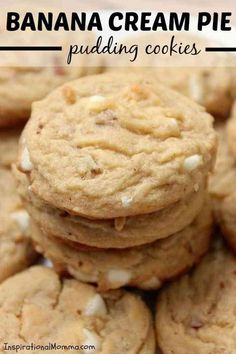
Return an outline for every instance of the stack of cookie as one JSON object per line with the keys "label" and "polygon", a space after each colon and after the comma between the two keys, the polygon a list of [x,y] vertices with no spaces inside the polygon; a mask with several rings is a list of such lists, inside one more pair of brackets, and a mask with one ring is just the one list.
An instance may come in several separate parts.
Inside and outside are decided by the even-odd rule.
{"label": "stack of cookie", "polygon": [[158,288],[165,281],[185,271],[198,261],[208,248],[212,223],[206,189],[208,174],[214,163],[216,151],[216,135],[212,126],[212,117],[201,107],[177,93],[159,84],[155,75],[144,73],[120,73],[101,74],[84,78],[68,83],[52,92],[43,100],[33,104],[32,115],[21,137],[19,158],[14,170],[23,200],[32,220],[32,237],[38,250],[54,262],[56,270],[69,273],[79,280],[95,283],[103,290],[129,285],[147,289]]}

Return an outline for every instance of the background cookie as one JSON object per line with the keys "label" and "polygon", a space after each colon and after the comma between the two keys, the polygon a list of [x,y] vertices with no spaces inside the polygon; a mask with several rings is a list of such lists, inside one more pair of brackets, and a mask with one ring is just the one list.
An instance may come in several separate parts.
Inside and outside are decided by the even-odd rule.
{"label": "background cookie", "polygon": [[227,122],[226,128],[227,132],[227,137],[230,149],[236,158],[236,102],[235,102],[232,110],[230,119]]}
{"label": "background cookie", "polygon": [[[133,354],[155,354],[155,348],[151,315],[142,300],[133,294],[123,291],[117,291],[100,294],[96,288],[71,279],[60,280],[54,271],[44,267],[37,266],[23,272],[5,281],[0,287],[0,317],[5,319],[0,326],[0,344],[2,345],[6,342],[13,342],[19,344],[32,343],[43,344],[54,343],[68,345],[94,345],[98,353],[111,353],[115,354],[126,352]],[[32,350],[28,353],[41,352]]]}
{"label": "background cookie", "polygon": [[236,160],[229,147],[227,136],[224,125],[217,125],[217,131],[219,135],[219,143],[216,162],[214,173],[210,176],[209,183],[209,191],[212,199],[215,218],[221,229],[223,234],[230,245],[236,250]]}
{"label": "background cookie", "polygon": [[199,106],[175,92],[160,86],[154,76],[116,73],[110,73],[101,75],[92,76],[68,83],[52,93],[44,100],[34,105],[32,116],[23,134],[21,145],[22,149],[19,165],[24,172],[28,173],[32,191],[40,198],[59,208],[67,210],[71,213],[93,218],[113,218],[148,213],[162,209],[181,199],[195,188],[194,186],[202,181],[212,167],[216,148],[216,138],[212,126],[212,118]]}
{"label": "background cookie", "polygon": [[0,167],[0,282],[15,273],[20,271],[33,263],[36,259],[36,254],[32,247],[30,238],[29,237],[29,216],[27,212],[23,207],[17,192],[14,178],[10,170]]}
{"label": "background cookie", "polygon": [[[75,39],[81,43],[91,46],[95,43],[95,36],[90,32],[81,31],[68,34],[67,30],[53,33],[43,29],[40,31],[25,31],[23,37],[21,31],[16,31],[11,33],[11,44],[16,42],[18,46],[32,45],[35,46],[41,46],[43,41],[45,46],[62,46],[65,50],[61,52],[52,52],[38,51],[37,56],[33,55],[29,57],[27,52],[12,52],[2,53],[0,67],[0,128],[5,127],[12,127],[27,120],[30,116],[32,103],[43,98],[56,87],[68,81],[91,74],[95,74],[101,71],[102,62],[101,56],[91,55],[78,55],[71,66],[65,65],[66,52],[70,45]],[[21,20],[24,18],[26,12],[31,11],[32,15],[37,19],[39,11],[45,13],[46,9],[56,17],[58,13],[58,9],[52,7],[47,9],[47,4],[31,3],[28,2],[26,6],[22,3],[18,10]],[[10,45],[9,40],[9,33],[2,31],[1,35],[2,45]]]}
{"label": "background cookie", "polygon": [[220,245],[216,245],[214,250],[208,255],[204,259],[193,273],[185,276],[180,280],[174,283],[162,292],[157,305],[156,324],[157,337],[159,346],[164,354],[170,353],[181,354],[201,354],[234,353],[236,345],[235,331],[236,327],[235,313],[236,303],[235,297],[236,281],[235,273],[236,269],[236,259],[229,251]]}
{"label": "background cookie", "polygon": [[22,128],[18,127],[20,128],[10,129],[1,129],[0,132],[0,166],[10,168],[11,164],[16,161],[18,148],[18,142]]}
{"label": "background cookie", "polygon": [[66,272],[78,279],[86,282],[97,283],[101,290],[116,288],[127,285],[147,289],[156,289],[162,286],[163,282],[177,276],[187,270],[199,261],[202,255],[207,251],[211,237],[212,221],[210,208],[208,203],[206,203],[200,214],[188,227],[169,237],[141,247],[134,247],[120,250],[110,249],[109,250],[86,247],[77,243],[69,242],[64,242],[56,237],[52,237],[41,231],[35,223],[32,224],[32,230],[31,234],[36,246],[36,250],[40,253],[42,253],[53,262],[56,269],[62,273]]}
{"label": "background cookie", "polygon": [[[125,68],[128,64],[127,57],[121,55],[115,63],[119,66],[113,67],[114,61],[110,62],[108,57],[106,70],[110,71],[125,70],[143,70],[143,66],[149,71],[155,72],[161,82],[171,88],[176,90],[200,104],[204,106],[208,112],[219,118],[227,118],[232,106],[235,95],[235,77],[236,73],[234,56],[218,53],[208,53],[204,55],[205,51],[205,47],[213,46],[218,46],[218,43],[213,42],[208,39],[183,33],[173,32],[161,33],[139,35],[135,35],[124,43],[129,47],[133,44],[139,45],[139,55],[135,63],[130,64],[130,68]],[[156,46],[165,46],[169,44],[174,35],[174,44],[182,43],[182,47],[189,44],[191,48],[195,42],[195,47],[203,52],[200,55],[188,57],[182,56],[152,55],[142,55],[146,50],[147,45],[152,46],[152,50]]]}

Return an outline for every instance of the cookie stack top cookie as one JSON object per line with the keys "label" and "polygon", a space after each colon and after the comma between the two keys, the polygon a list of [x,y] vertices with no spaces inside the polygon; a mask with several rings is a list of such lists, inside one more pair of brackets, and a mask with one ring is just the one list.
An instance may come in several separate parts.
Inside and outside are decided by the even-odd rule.
{"label": "cookie stack top cookie", "polygon": [[80,79],[66,84],[53,92],[40,102],[34,103],[31,118],[24,131],[21,141],[21,149],[19,163],[19,169],[27,174],[30,184],[30,189],[38,198],[58,208],[87,218],[106,219],[130,216],[155,212],[171,205],[197,190],[213,166],[216,149],[216,136],[212,127],[212,118],[201,107],[175,92],[159,84],[155,77],[146,74],[109,73]]}

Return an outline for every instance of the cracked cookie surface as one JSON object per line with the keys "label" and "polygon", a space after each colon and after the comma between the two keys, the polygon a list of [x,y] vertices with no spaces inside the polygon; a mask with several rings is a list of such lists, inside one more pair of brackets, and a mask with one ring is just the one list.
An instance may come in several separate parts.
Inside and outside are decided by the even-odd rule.
{"label": "cracked cookie surface", "polygon": [[213,165],[216,149],[216,136],[212,126],[212,118],[201,107],[175,92],[161,86],[153,76],[135,74],[109,73],[84,78],[67,84],[54,91],[44,100],[34,104],[31,118],[24,131],[21,141],[21,153],[18,163],[22,171],[28,174],[30,181],[30,188],[37,196],[50,204],[74,214],[92,218],[112,218],[149,213],[162,209],[176,202],[194,190],[195,183],[201,183]]}

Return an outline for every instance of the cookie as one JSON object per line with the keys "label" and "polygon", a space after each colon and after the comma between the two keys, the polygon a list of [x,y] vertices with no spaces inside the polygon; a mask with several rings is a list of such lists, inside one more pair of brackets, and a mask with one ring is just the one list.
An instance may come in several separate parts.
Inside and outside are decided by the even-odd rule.
{"label": "cookie", "polygon": [[236,311],[235,289],[236,287],[236,259],[233,254],[221,245],[217,244],[210,254],[208,254],[192,274],[187,275],[171,285],[161,293],[157,304],[156,325],[157,340],[163,354],[175,353],[176,354],[209,354],[224,353],[231,354],[235,353],[236,341],[235,333],[236,325],[235,315]]}
{"label": "cookie", "polygon": [[36,254],[33,249],[29,235],[29,216],[27,212],[23,207],[19,197],[17,193],[15,181],[10,170],[0,167],[0,283],[4,280],[15,273],[20,271],[32,264],[36,259]]}
{"label": "cookie", "polygon": [[203,105],[209,113],[213,115],[217,118],[227,118],[233,103],[234,98],[233,91],[233,78],[232,74],[233,68],[225,66],[226,67],[194,67],[168,68],[166,67],[156,68],[156,72],[161,82],[192,99],[199,104]]}
{"label": "cookie", "polygon": [[153,213],[123,218],[96,220],[92,220],[77,216],[71,215],[59,209],[53,208],[47,204],[36,198],[29,187],[27,176],[20,172],[14,165],[14,173],[18,182],[18,190],[29,213],[32,217],[46,233],[71,241],[94,247],[111,248],[126,248],[152,242],[158,239],[164,238],[179,231],[191,223],[202,208],[205,198],[205,191],[206,187],[205,182],[202,186],[196,185],[196,192],[174,204],[170,207]]}
{"label": "cookie", "polygon": [[15,162],[17,158],[18,144],[18,142],[22,128],[16,128],[14,129],[1,129],[0,132],[0,166],[9,168],[13,162]]}
{"label": "cookie", "polygon": [[32,225],[32,232],[31,234],[36,246],[36,250],[44,255],[51,260],[58,271],[63,273],[67,272],[79,280],[87,282],[96,283],[101,290],[113,289],[128,285],[145,289],[156,289],[161,287],[164,282],[173,278],[184,272],[196,264],[208,248],[210,240],[212,227],[212,221],[210,208],[208,203],[206,203],[200,214],[189,226],[175,234],[167,238],[139,247],[134,247],[120,250],[85,247],[77,243],[71,242],[63,242],[60,238],[52,237],[39,229],[35,222]]}
{"label": "cookie", "polygon": [[[141,70],[145,67],[157,74],[158,78],[162,83],[186,96],[205,107],[208,112],[218,118],[227,118],[230,112],[235,97],[235,78],[236,74],[235,65],[235,58],[231,55],[224,53],[205,53],[205,47],[218,47],[218,43],[211,43],[205,38],[195,36],[187,34],[174,32],[170,33],[158,33],[130,38],[125,44],[129,47],[134,43],[139,46],[139,56],[136,61],[132,63],[132,67],[124,70]],[[183,48],[187,45],[192,48],[194,42],[197,50],[201,50],[201,54],[196,56],[172,55],[173,56],[151,54],[143,56],[141,54],[146,52],[146,48],[152,46],[152,50],[156,46],[167,46],[174,35],[174,43],[181,43]],[[128,64],[127,56],[121,56],[117,60],[116,64],[123,70]],[[108,58],[108,66],[106,70],[110,70],[117,71],[117,66],[112,68],[113,63],[110,63]]]}
{"label": "cookie", "polygon": [[[155,354],[155,346],[152,321],[148,308],[138,296],[124,291],[113,291],[100,294],[95,287],[87,285],[73,279],[60,279],[52,269],[40,266],[36,266],[10,278],[0,286],[0,316],[5,320],[0,326],[0,343],[2,347],[6,342],[22,345],[33,343],[39,345],[48,345],[48,343],[55,343],[59,345],[72,345],[77,347],[73,352],[83,349],[85,353],[106,353]],[[28,353],[42,353],[40,349],[32,350]],[[62,348],[60,353],[66,352]]]}
{"label": "cookie", "polygon": [[231,150],[235,157],[236,157],[236,101],[233,106],[230,119],[227,122],[226,128],[227,134],[227,138],[229,146]]}
{"label": "cookie", "polygon": [[[28,66],[22,66],[22,57],[23,53],[20,53],[21,59],[14,64],[10,64],[11,66],[2,65],[0,68],[0,127],[12,127],[27,120],[30,116],[32,103],[43,98],[56,87],[68,81],[76,79],[80,77],[101,72],[102,61],[97,57],[82,55],[77,57],[76,66],[65,66],[62,54],[54,52],[49,56],[48,52],[38,52],[38,57],[37,62],[34,66],[33,58],[25,58],[25,63],[29,62]],[[94,36],[90,33],[81,32],[78,39],[83,43],[84,42],[89,45],[94,42]],[[68,38],[68,34],[60,32],[60,44],[67,48],[73,38]],[[28,43],[34,41],[33,46],[37,45],[38,38],[36,33],[36,39],[33,37],[26,39],[24,37],[22,45],[25,45],[24,41]],[[50,44],[50,35],[44,32],[43,35],[41,32],[40,42],[43,39],[45,46],[48,39]],[[15,62],[15,53],[8,54],[7,63]],[[22,42],[22,38],[15,38],[18,44]]]}
{"label": "cookie", "polygon": [[88,77],[66,84],[48,95],[46,99],[34,104],[31,118],[24,131],[21,141],[21,151],[18,163],[20,169],[28,175],[31,190],[37,196],[57,208],[66,210],[70,213],[90,218],[101,219],[123,217],[154,212],[172,205],[193,191],[196,185],[202,182],[213,166],[216,149],[216,136],[212,126],[212,118],[201,107],[175,92],[164,87],[158,83],[155,77],[142,74],[107,73]]}
{"label": "cookie", "polygon": [[217,125],[217,131],[219,135],[219,144],[215,168],[214,173],[210,176],[209,183],[209,191],[212,199],[215,218],[220,227],[223,234],[228,242],[234,249],[236,252],[236,159],[230,150],[224,125]]}

